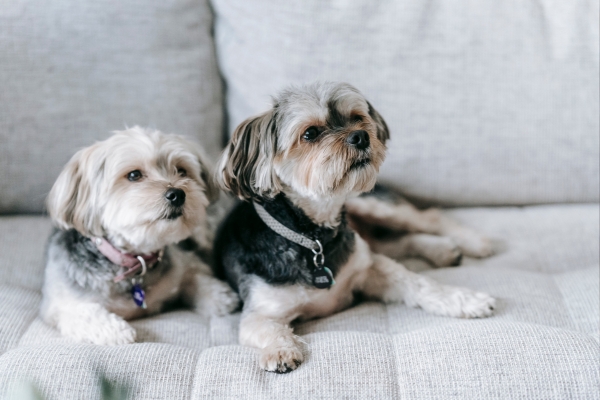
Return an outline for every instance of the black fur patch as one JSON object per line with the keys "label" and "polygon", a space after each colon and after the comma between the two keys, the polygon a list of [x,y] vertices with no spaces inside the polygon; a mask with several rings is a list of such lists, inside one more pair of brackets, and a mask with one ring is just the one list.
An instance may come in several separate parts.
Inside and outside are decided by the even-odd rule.
{"label": "black fur patch", "polygon": [[348,123],[349,119],[341,114],[338,110],[336,102],[331,100],[327,103],[328,111],[327,122],[330,127],[334,129],[345,127]]}
{"label": "black fur patch", "polygon": [[[121,267],[113,263],[103,255],[92,241],[75,230],[64,230],[54,229],[49,239],[47,251],[48,262],[58,263],[73,287],[86,292],[98,290],[106,284],[111,284],[114,291],[128,297],[131,289],[131,279],[125,279],[117,283],[112,283],[112,279],[119,273]],[[171,268],[170,257],[166,248],[162,260],[149,268],[144,278],[144,285],[151,285],[157,283]]]}
{"label": "black fur patch", "polygon": [[377,127],[377,136],[384,145],[390,137],[389,129],[385,121],[381,115],[372,107],[371,103],[367,101],[367,103],[369,108],[368,112],[374,121]]}
{"label": "black fur patch", "polygon": [[[245,202],[239,204],[229,215],[220,227],[215,244],[215,273],[219,278],[227,280],[243,299],[247,296],[245,283],[253,274],[274,285],[299,284],[312,286],[313,255],[312,251],[286,239],[272,230],[260,219],[251,203]],[[341,222],[337,229],[326,228],[313,223],[302,210],[294,206],[282,193],[273,199],[263,203],[264,208],[276,219],[287,227],[314,240],[319,239],[324,246],[325,264],[332,272],[334,276],[347,261],[355,248],[355,234],[347,225],[344,211],[340,217]]]}

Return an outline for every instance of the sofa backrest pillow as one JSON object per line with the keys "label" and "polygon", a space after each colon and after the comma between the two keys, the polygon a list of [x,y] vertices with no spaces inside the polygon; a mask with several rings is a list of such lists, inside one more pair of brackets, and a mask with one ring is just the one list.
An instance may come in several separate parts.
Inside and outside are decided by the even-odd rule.
{"label": "sofa backrest pillow", "polygon": [[245,118],[269,108],[269,96],[288,84],[325,80],[347,81],[358,87],[385,118],[391,130],[388,157],[381,171],[381,179],[394,185],[413,198],[445,205],[516,205],[559,202],[596,202],[599,198],[599,87],[598,1],[590,0],[554,1],[550,0],[468,1],[371,0],[329,1],[212,0],[216,14],[216,41],[220,67],[226,82],[230,131]]}
{"label": "sofa backrest pillow", "polygon": [[215,57],[212,36],[212,14],[206,1],[184,0],[85,1],[69,0],[52,1],[36,0],[5,1],[0,8],[0,213],[41,212],[47,194],[62,167],[76,150],[108,136],[110,131],[137,124],[196,138],[214,158],[222,143],[222,88]]}

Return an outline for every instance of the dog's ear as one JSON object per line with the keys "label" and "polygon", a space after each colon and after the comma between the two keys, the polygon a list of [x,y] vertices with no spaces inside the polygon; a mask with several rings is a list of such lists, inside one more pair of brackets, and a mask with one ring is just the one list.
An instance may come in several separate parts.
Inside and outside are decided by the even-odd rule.
{"label": "dog's ear", "polygon": [[236,128],[229,143],[221,156],[218,166],[216,178],[222,189],[230,191],[239,198],[247,200],[263,197],[272,197],[281,191],[281,186],[274,172],[273,163],[277,147],[277,129],[275,119],[275,111],[271,110],[258,116],[247,119]]}
{"label": "dog's ear", "polygon": [[46,202],[47,209],[52,220],[59,228],[76,230],[85,236],[103,236],[99,215],[95,212],[98,205],[93,199],[95,191],[91,184],[92,180],[99,185],[105,164],[92,159],[93,149],[99,145],[95,145],[78,151],[65,166],[51,189]]}
{"label": "dog's ear", "polygon": [[388,127],[385,121],[381,115],[374,109],[370,102],[367,102],[369,109],[369,114],[375,123],[376,124],[377,134],[378,138],[384,145],[390,136]]}

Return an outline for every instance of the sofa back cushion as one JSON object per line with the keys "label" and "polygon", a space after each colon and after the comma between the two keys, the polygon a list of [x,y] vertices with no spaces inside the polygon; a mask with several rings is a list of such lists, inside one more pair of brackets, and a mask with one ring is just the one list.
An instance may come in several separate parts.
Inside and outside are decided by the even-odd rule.
{"label": "sofa back cushion", "polygon": [[206,1],[182,0],[87,1],[69,0],[52,1],[38,0],[5,1],[0,8],[0,213],[37,212],[42,210],[45,197],[62,167],[76,150],[108,136],[111,131],[134,125],[147,126],[168,132],[183,134],[201,141],[208,152],[214,155],[221,146],[222,112],[222,89],[215,58],[212,37],[212,14]]}
{"label": "sofa back cushion", "polygon": [[269,107],[269,96],[288,84],[325,80],[347,81],[358,87],[385,118],[391,130],[388,155],[381,172],[381,179],[394,185],[413,198],[449,205],[527,204],[553,202],[596,202],[599,197],[599,89],[598,1],[589,0],[555,1],[548,0],[470,1],[369,0],[328,1],[213,0],[216,16],[216,38],[220,67],[226,81],[230,131],[245,118]]}

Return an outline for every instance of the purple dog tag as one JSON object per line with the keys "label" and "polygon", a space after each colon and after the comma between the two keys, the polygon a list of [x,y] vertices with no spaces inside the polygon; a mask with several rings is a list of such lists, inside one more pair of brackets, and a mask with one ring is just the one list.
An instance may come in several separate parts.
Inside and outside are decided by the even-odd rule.
{"label": "purple dog tag", "polygon": [[146,308],[145,297],[145,293],[140,284],[134,284],[132,287],[131,291],[132,297],[136,305],[144,309]]}

